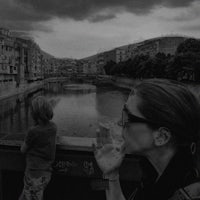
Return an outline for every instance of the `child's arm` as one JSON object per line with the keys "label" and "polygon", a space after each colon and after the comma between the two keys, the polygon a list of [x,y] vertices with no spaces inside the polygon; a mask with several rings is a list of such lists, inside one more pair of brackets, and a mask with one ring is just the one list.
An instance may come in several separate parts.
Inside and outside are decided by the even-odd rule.
{"label": "child's arm", "polygon": [[33,128],[29,130],[26,136],[22,145],[21,146],[20,151],[23,153],[25,153],[30,149],[34,142],[35,138],[35,133]]}

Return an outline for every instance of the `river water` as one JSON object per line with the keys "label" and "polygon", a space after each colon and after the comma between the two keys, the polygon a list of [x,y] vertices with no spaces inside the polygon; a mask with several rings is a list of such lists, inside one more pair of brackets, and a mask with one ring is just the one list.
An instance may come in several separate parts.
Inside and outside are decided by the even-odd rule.
{"label": "river water", "polygon": [[120,118],[122,107],[128,96],[129,92],[128,90],[123,90],[116,88],[112,87],[102,88],[103,87],[97,88],[95,86],[83,84],[82,85],[76,84],[50,83],[46,85],[44,90],[38,92],[28,96],[21,101],[16,101],[16,99],[9,99],[0,103],[0,135],[17,134],[23,134],[33,125],[33,121],[30,114],[30,104],[32,99],[37,96],[41,95],[46,97],[51,103],[53,107],[54,113],[53,121],[57,124],[58,130],[58,135],[72,136],[79,137],[95,137],[96,130],[98,127],[99,122],[117,122]]}
{"label": "river water", "polygon": [[[122,107],[128,97],[129,90],[116,88],[116,87],[96,87],[92,85],[80,84],[58,83],[48,83],[44,89],[28,96],[20,101],[14,98],[7,99],[0,102],[0,137],[10,134],[25,134],[30,127],[34,124],[30,112],[30,105],[33,98],[40,95],[44,96],[52,103],[54,114],[53,120],[56,124],[58,128],[58,135],[81,137],[95,137],[99,122],[110,122],[115,123],[120,119]],[[193,91],[200,97],[200,85],[190,85]]]}

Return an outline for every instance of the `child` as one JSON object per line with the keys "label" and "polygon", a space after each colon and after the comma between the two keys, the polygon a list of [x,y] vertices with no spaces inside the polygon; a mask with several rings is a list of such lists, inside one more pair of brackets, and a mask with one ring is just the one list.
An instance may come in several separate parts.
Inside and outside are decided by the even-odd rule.
{"label": "child", "polygon": [[44,97],[39,96],[32,101],[31,112],[33,118],[36,125],[30,128],[21,147],[21,152],[26,154],[26,166],[24,178],[24,187],[21,195],[19,200],[43,200],[43,194],[44,190],[49,182],[51,178],[52,164],[55,158],[56,144],[56,135],[57,129],[55,124],[51,120],[53,116],[53,112],[51,106]]}

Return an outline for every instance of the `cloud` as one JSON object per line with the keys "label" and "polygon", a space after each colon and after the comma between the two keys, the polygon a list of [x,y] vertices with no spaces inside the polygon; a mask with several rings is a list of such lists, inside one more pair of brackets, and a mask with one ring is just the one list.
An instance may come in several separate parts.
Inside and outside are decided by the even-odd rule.
{"label": "cloud", "polygon": [[[86,20],[94,23],[103,21],[115,18],[119,12],[129,12],[138,15],[143,15],[147,14],[152,11],[155,7],[159,6],[163,6],[171,8],[186,7],[190,5],[197,0],[136,0],[66,0],[4,0],[0,0],[0,24],[5,25],[12,29],[28,30],[32,30],[51,31],[48,27],[43,27],[41,24],[54,18],[71,19],[79,21]],[[37,24],[40,23],[40,25]]]}
{"label": "cloud", "polygon": [[36,30],[46,31],[44,32],[50,31],[50,28],[46,26],[41,24],[41,22],[48,20],[49,20],[50,16],[47,16],[47,14],[40,14],[35,11],[31,6],[31,5],[17,3],[15,0],[0,0],[0,27],[5,27],[14,30],[28,31],[38,29]]}
{"label": "cloud", "polygon": [[191,31],[192,29],[193,33],[195,31],[199,32],[200,30],[200,25],[198,24],[192,24],[194,25],[189,25],[180,27],[181,30],[187,31]]}
{"label": "cloud", "polygon": [[200,2],[198,1],[194,2],[193,2],[190,7],[186,7],[181,9],[172,10],[167,12],[168,14],[164,16],[162,11],[162,17],[164,20],[171,21],[181,22],[192,21],[197,19],[200,18],[200,11],[199,13],[200,7]]}
{"label": "cloud", "polygon": [[101,15],[97,15],[93,17],[90,19],[88,20],[91,22],[99,22],[111,19],[115,18],[115,15],[114,14],[110,14],[106,15],[107,14],[103,15],[99,14]]}
{"label": "cloud", "polygon": [[56,0],[58,1],[52,0],[16,0],[20,5],[24,6],[24,5],[35,10],[41,14],[48,16],[67,17],[77,20],[81,20],[86,19],[90,16],[103,10],[108,8],[113,9],[118,8],[134,13],[146,14],[150,11],[156,6],[160,5],[168,7],[186,7],[197,0],[175,0],[177,1],[171,0],[125,0],[127,1],[121,0],[67,0],[69,1],[63,0]]}

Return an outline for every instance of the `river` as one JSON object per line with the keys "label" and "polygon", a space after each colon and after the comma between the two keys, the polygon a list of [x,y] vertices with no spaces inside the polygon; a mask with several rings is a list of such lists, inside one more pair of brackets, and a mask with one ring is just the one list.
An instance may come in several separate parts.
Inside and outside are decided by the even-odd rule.
{"label": "river", "polygon": [[58,83],[48,83],[44,89],[25,98],[21,101],[16,100],[11,98],[1,102],[0,107],[1,112],[0,115],[0,135],[17,134],[25,134],[29,127],[33,126],[33,121],[30,112],[30,105],[33,98],[40,95],[45,96],[51,103],[53,107],[54,114],[53,121],[57,124],[58,130],[58,135],[72,136],[79,137],[95,137],[96,130],[98,127],[99,122],[117,122],[120,118],[122,107],[128,96],[129,92],[128,90],[123,90],[113,87],[105,87],[107,88],[99,87],[100,88],[90,85],[86,85]]}
{"label": "river", "polygon": [[[122,107],[127,99],[130,90],[120,89],[116,87],[96,87],[92,85],[82,84],[58,83],[48,83],[43,90],[37,92],[19,101],[14,98],[7,99],[0,102],[0,137],[9,134],[25,134],[30,127],[34,124],[30,112],[30,105],[33,98],[40,95],[44,96],[52,103],[54,114],[53,120],[56,124],[58,128],[58,135],[80,137],[95,137],[96,130],[98,127],[99,122],[107,122],[116,123],[120,118]],[[197,85],[189,85],[199,97],[200,95],[200,86],[196,84]]]}

